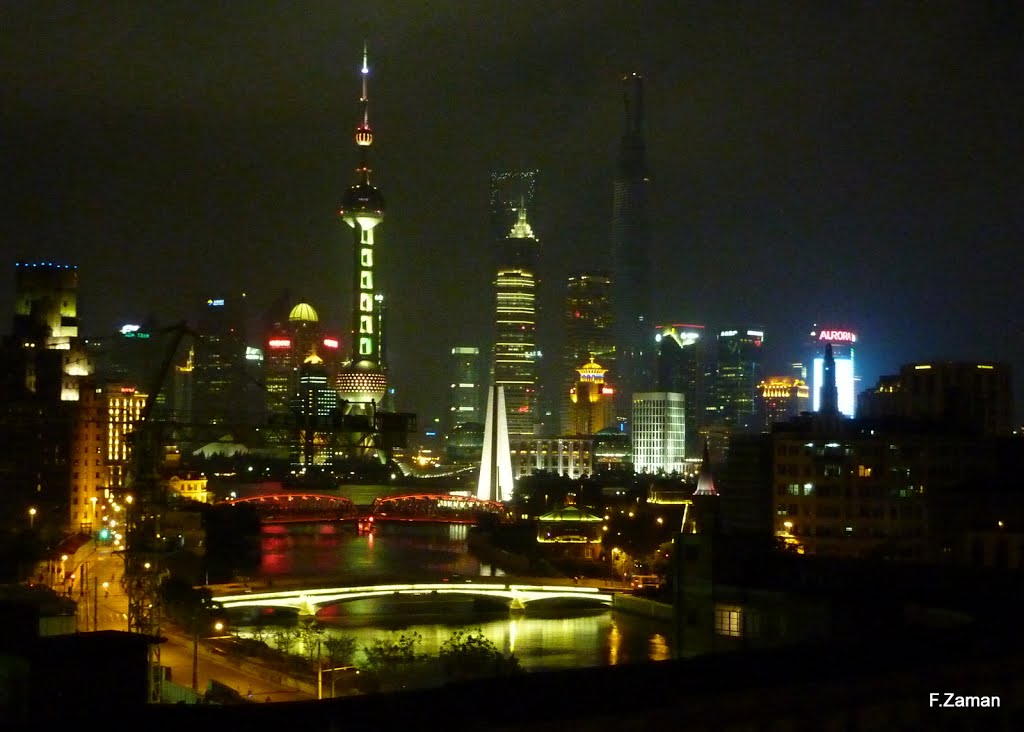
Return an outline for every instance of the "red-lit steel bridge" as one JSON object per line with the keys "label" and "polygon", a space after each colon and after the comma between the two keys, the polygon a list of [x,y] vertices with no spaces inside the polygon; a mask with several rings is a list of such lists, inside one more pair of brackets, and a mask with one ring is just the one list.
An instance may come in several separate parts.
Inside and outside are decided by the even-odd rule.
{"label": "red-lit steel bridge", "polygon": [[371,508],[370,518],[375,522],[388,521],[476,524],[482,515],[490,514],[499,516],[503,514],[504,508],[501,503],[479,499],[471,496],[444,494],[412,494],[406,495],[382,497],[375,500]]}
{"label": "red-lit steel bridge", "polygon": [[416,494],[382,497],[375,500],[368,513],[359,511],[350,499],[336,495],[309,493],[281,493],[240,498],[224,501],[228,505],[247,505],[255,507],[263,524],[324,521],[357,521],[363,529],[376,522],[414,522],[476,524],[483,514],[502,515],[504,509],[501,503],[483,500],[469,496],[446,494]]}
{"label": "red-lit steel bridge", "polygon": [[255,507],[263,523],[279,523],[333,520],[357,520],[359,517],[357,508],[349,498],[331,495],[310,493],[284,493],[248,497],[235,499],[223,502],[229,505],[247,505]]}

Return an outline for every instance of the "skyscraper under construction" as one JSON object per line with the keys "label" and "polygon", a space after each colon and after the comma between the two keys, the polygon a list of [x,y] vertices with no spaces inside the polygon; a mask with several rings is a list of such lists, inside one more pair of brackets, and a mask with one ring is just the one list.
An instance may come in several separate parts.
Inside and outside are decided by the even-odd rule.
{"label": "skyscraper under construction", "polygon": [[616,353],[614,377],[623,398],[619,413],[628,413],[632,393],[651,387],[651,376],[645,355],[650,327],[650,234],[648,207],[649,174],[647,166],[644,133],[643,77],[636,72],[623,77],[625,116],[625,130],[621,140],[614,182],[612,219],[613,303],[615,311]]}

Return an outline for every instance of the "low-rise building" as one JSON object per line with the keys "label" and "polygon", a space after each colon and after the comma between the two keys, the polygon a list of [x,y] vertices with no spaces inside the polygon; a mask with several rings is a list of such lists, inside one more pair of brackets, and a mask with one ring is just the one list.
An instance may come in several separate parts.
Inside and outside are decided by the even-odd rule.
{"label": "low-rise building", "polygon": [[546,546],[549,554],[565,557],[585,559],[597,559],[600,555],[600,546],[602,542],[604,521],[601,517],[588,513],[570,502],[537,518],[538,527],[537,542]]}

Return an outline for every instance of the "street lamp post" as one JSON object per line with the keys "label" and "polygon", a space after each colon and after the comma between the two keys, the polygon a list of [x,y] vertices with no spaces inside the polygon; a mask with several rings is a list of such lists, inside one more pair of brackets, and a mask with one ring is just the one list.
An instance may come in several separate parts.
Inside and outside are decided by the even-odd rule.
{"label": "street lamp post", "polygon": [[37,510],[35,507],[30,507],[28,512],[30,519],[30,530],[34,528],[34,520]]}

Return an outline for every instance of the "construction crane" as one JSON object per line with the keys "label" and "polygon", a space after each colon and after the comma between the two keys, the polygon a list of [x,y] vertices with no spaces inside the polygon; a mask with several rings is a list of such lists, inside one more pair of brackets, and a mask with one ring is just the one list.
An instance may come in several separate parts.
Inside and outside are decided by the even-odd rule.
{"label": "construction crane", "polygon": [[[167,575],[163,560],[167,551],[167,542],[160,530],[160,520],[167,506],[166,491],[160,476],[161,425],[152,418],[157,399],[163,388],[183,339],[195,334],[182,322],[161,330],[170,336],[163,359],[147,393],[147,398],[132,433],[132,448],[124,498],[126,514],[126,536],[123,583],[128,603],[128,631],[157,637],[160,629],[160,584]],[[149,696],[151,702],[159,702],[161,693],[160,648],[159,643],[151,643],[150,648]]]}

